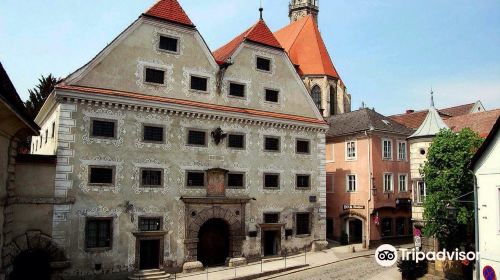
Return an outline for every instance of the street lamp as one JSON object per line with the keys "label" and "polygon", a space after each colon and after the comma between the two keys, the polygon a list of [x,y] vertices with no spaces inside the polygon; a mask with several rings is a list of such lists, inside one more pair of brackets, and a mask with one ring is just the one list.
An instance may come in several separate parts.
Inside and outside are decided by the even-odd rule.
{"label": "street lamp", "polygon": [[447,204],[446,207],[447,214],[447,218],[450,220],[455,220],[457,216],[458,209],[456,207],[452,206],[449,204]]}

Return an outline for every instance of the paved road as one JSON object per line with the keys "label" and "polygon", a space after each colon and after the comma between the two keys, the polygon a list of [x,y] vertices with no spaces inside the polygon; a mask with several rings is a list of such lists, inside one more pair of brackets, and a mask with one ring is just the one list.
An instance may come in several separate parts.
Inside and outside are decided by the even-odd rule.
{"label": "paved road", "polygon": [[[314,268],[296,273],[282,276],[271,279],[284,280],[320,280],[335,279],[348,280],[371,279],[380,279],[381,277],[384,279],[393,279],[395,267],[390,271],[386,268],[382,267],[377,264],[372,256],[356,258],[351,260],[343,261],[320,267]],[[396,279],[401,279],[398,273]]]}

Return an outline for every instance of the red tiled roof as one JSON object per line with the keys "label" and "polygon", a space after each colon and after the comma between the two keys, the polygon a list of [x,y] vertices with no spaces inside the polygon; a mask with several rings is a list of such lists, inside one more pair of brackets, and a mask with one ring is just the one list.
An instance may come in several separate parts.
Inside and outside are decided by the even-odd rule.
{"label": "red tiled roof", "polygon": [[[416,129],[420,126],[427,116],[428,110],[423,110],[419,111],[414,111],[414,112],[388,116],[392,119],[410,128]],[[445,120],[451,117],[463,115],[471,113],[472,108],[474,107],[475,103],[466,104],[447,108],[437,110],[444,121]]]}
{"label": "red tiled roof", "polygon": [[459,132],[464,128],[469,128],[479,134],[483,138],[487,137],[492,128],[496,121],[500,116],[500,109],[496,109],[494,110],[486,111],[452,117],[444,120],[447,125],[455,132]]}
{"label": "red tiled roof", "polygon": [[59,84],[56,89],[97,94],[112,96],[117,96],[142,100],[182,105],[227,112],[240,113],[254,116],[275,118],[308,123],[321,124],[326,124],[325,120],[294,115],[270,112],[258,110],[233,107],[211,104],[200,102],[163,97],[153,96],[137,93],[105,89]]}
{"label": "red tiled roof", "polygon": [[285,50],[294,64],[298,66],[298,71],[300,75],[327,75],[339,79],[341,78],[336,70],[317,26],[312,15],[310,15],[298,21],[294,22],[274,33],[274,34]]}
{"label": "red tiled roof", "polygon": [[183,9],[180,5],[177,0],[160,0],[148,10],[143,14],[145,15],[173,22],[179,23],[185,25],[194,27],[194,25]]}
{"label": "red tiled roof", "polygon": [[452,107],[443,109],[440,110],[440,112],[454,117],[455,116],[459,116],[471,113],[471,111],[476,103],[469,103],[471,104],[466,104]]}
{"label": "red tiled roof", "polygon": [[240,45],[242,43],[246,40],[256,43],[276,48],[282,49],[282,47],[276,38],[270,30],[262,18],[255,24],[251,27],[242,33],[225,45],[213,52],[213,54],[218,63],[222,63],[229,58]]}

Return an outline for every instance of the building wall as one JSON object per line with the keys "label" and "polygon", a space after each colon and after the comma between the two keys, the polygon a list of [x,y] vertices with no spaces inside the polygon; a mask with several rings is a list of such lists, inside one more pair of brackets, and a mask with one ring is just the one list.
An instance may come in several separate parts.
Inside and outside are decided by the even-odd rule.
{"label": "building wall", "polygon": [[[425,164],[427,157],[427,153],[430,146],[432,142],[432,138],[420,138],[416,139],[409,140],[410,150],[410,163],[412,183],[413,195],[412,199],[416,202],[412,204],[412,217],[415,221],[419,222],[423,222],[423,215],[424,209],[420,203],[416,203],[417,180],[418,181],[422,180],[422,177],[420,173]],[[421,149],[425,153],[423,154],[421,153]]]}
{"label": "building wall", "polygon": [[[332,115],[341,114],[351,112],[351,97],[348,93],[346,88],[340,80],[336,79],[332,79],[325,76],[321,77],[311,77],[307,76],[302,78],[310,94],[311,94],[312,88],[316,85],[320,86],[322,94],[322,109],[324,109],[323,114],[324,117],[328,117]],[[330,104],[332,101],[330,98],[330,92],[332,87],[336,89],[335,109],[334,111],[330,111]]]}
{"label": "building wall", "polygon": [[60,113],[57,107],[52,113],[47,116],[40,124],[40,136],[32,136],[31,145],[31,154],[48,155],[55,155],[57,150],[57,142],[59,122],[59,115]]}
{"label": "building wall", "polygon": [[489,148],[484,152],[482,157],[476,166],[475,175],[477,180],[478,200],[478,214],[479,236],[480,267],[478,271],[482,272],[483,268],[488,265],[492,266],[498,275],[500,271],[500,252],[498,248],[500,248],[500,134],[497,130],[494,140],[491,143]]}

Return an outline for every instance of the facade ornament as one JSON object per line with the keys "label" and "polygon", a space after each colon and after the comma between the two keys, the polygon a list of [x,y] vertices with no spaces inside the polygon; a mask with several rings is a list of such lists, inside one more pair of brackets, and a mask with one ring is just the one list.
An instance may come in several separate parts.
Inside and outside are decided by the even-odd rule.
{"label": "facade ornament", "polygon": [[216,145],[218,145],[227,137],[227,133],[224,132],[221,127],[219,127],[217,128],[211,132],[211,135]]}

